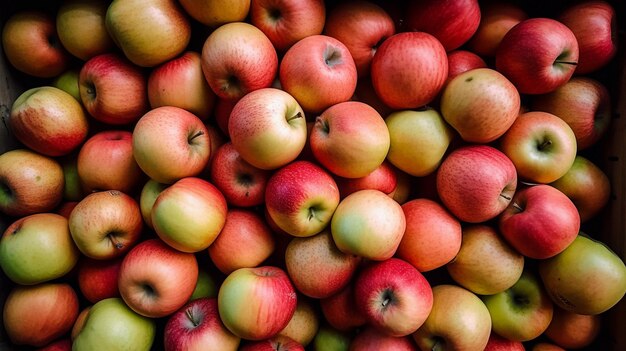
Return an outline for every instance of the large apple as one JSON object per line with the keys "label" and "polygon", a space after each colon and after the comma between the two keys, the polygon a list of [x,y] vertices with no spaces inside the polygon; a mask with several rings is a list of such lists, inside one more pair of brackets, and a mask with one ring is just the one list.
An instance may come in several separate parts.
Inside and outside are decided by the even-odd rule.
{"label": "large apple", "polygon": [[200,23],[210,28],[215,28],[227,23],[232,22],[245,21],[249,13],[251,4],[251,0],[179,0],[180,4],[189,16]]}
{"label": "large apple", "polygon": [[311,151],[318,162],[335,175],[348,178],[357,178],[366,176],[380,166],[387,156],[390,146],[390,134],[384,119],[374,108],[362,102],[356,101],[348,101],[335,104],[325,110],[315,119],[315,123],[310,133],[309,139]]}
{"label": "large apple", "polygon": [[68,219],[58,214],[42,212],[22,217],[16,220],[6,228],[0,240],[0,266],[7,277],[16,283],[23,285],[33,285],[53,280],[64,276],[70,272],[77,264],[80,254],[71,236],[68,226]]}
{"label": "large apple", "polygon": [[337,39],[326,35],[319,34],[306,37],[293,44],[283,56],[279,69],[279,79],[282,89],[292,95],[302,107],[305,112],[319,113],[335,104],[350,100],[355,91],[357,82],[357,73],[355,63],[346,45]]}
{"label": "large apple", "polygon": [[517,192],[510,203],[500,216],[498,222],[500,232],[513,248],[527,257],[537,259],[546,259],[559,253],[569,246],[576,238],[580,229],[580,217],[577,209],[571,200],[559,190],[549,185],[540,184],[523,188]]}
{"label": "large apple", "polygon": [[177,1],[169,0],[152,0],[148,1],[138,0],[113,0],[108,6],[105,16],[105,26],[113,40],[131,62],[141,67],[154,67],[177,56],[185,50],[191,39],[191,24],[186,14]]}
{"label": "large apple", "polygon": [[484,222],[497,216],[509,205],[517,187],[517,175],[515,167],[511,161],[504,153],[489,145],[467,145],[458,148],[451,152],[444,160],[438,169],[436,175],[436,187],[438,195],[445,207],[454,215],[462,221],[474,223]]}
{"label": "large apple", "polygon": [[44,155],[56,157],[66,155],[78,148],[87,138],[89,127],[89,122],[81,104],[68,93],[58,88],[47,86],[42,86],[29,89],[18,96],[13,103],[8,120],[8,125],[15,138],[30,149]]}
{"label": "large apple", "polygon": [[56,31],[60,41],[63,46],[69,53],[83,61],[88,61],[91,57],[111,51],[115,48],[115,44],[108,32],[105,23],[106,12],[110,2],[105,0],[70,0],[62,2],[56,13]]}
{"label": "large apple", "polygon": [[189,302],[168,317],[164,329],[164,349],[168,351],[179,351],[195,349],[201,349],[209,347],[216,350],[231,351],[235,351],[238,349],[241,339],[230,332],[222,323],[219,316],[217,302],[217,298],[201,298]]}
{"label": "large apple", "polygon": [[90,258],[86,256],[82,256],[77,264],[76,271],[76,277],[79,289],[85,299],[91,303],[95,303],[106,298],[119,297],[118,278],[121,265],[124,256],[120,256],[112,259],[101,260]]}

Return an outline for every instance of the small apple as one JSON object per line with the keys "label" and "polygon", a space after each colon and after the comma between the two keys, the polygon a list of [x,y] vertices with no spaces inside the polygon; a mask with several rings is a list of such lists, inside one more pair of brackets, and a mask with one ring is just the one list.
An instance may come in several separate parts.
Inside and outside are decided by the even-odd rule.
{"label": "small apple", "polygon": [[188,15],[195,20],[210,28],[215,28],[227,23],[246,20],[250,10],[251,0],[179,0],[180,4]]}
{"label": "small apple", "polygon": [[142,216],[144,222],[147,227],[153,229],[153,226],[151,218],[151,214],[154,203],[159,194],[170,185],[161,183],[149,178],[144,184],[139,195],[139,201],[140,209]]}
{"label": "small apple", "polygon": [[515,25],[529,17],[525,9],[521,4],[512,2],[504,2],[490,1],[485,3],[481,3],[481,17],[479,25],[476,31],[467,43],[467,48],[482,57],[492,59],[495,55],[497,48],[505,34]]}
{"label": "small apple", "polygon": [[279,332],[278,336],[283,335],[292,339],[304,347],[307,347],[313,340],[319,329],[320,322],[321,322],[319,310],[315,299],[308,299],[298,295],[297,305],[294,314],[285,328],[284,328]]}
{"label": "small apple", "polygon": [[524,351],[526,350],[523,343],[520,341],[516,341],[505,338],[492,331],[490,335],[489,340],[484,350],[485,351]]}
{"label": "small apple", "polygon": [[62,2],[56,13],[56,31],[59,39],[64,48],[70,53],[81,60],[86,61],[97,55],[115,50],[115,44],[108,32],[105,23],[106,12],[110,2],[105,0],[68,0]]}
{"label": "small apple", "polygon": [[82,103],[80,95],[79,84],[80,67],[71,67],[66,70],[54,78],[51,85],[64,91],[68,93],[74,97],[77,101]]}
{"label": "small apple", "polygon": [[332,328],[342,332],[352,332],[364,326],[367,322],[366,316],[361,309],[357,307],[354,296],[354,285],[352,280],[349,284],[338,292],[328,297],[319,300],[322,313],[325,321]]}
{"label": "small apple", "polygon": [[76,271],[78,287],[84,298],[92,304],[107,298],[119,297],[118,278],[121,265],[124,256],[120,256],[112,259],[102,260],[94,259],[83,255],[78,262]]}
{"label": "small apple", "polygon": [[298,342],[287,336],[279,334],[269,338],[261,340],[250,341],[243,343],[239,350],[242,351],[305,351],[305,348]]}
{"label": "small apple", "polygon": [[312,342],[312,350],[317,351],[349,351],[352,339],[352,334],[350,333],[340,331],[328,325],[321,325]]}
{"label": "small apple", "polygon": [[349,350],[360,351],[374,351],[383,350],[406,351],[417,351],[418,349],[416,344],[410,336],[393,336],[373,326],[368,326],[356,333],[356,335],[351,339]]}
{"label": "small apple", "polygon": [[602,328],[603,322],[601,315],[588,315],[580,314],[565,310],[555,306],[552,319],[547,329],[545,330],[544,335],[559,346],[568,349],[581,349],[587,347],[598,338]]}

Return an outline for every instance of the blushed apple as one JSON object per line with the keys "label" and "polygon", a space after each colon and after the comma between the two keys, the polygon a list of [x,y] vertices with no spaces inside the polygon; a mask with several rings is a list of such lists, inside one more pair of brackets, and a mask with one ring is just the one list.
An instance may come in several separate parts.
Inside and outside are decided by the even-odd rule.
{"label": "blushed apple", "polygon": [[399,351],[416,351],[418,350],[417,346],[410,336],[392,336],[373,326],[368,326],[363,329],[358,331],[351,340],[349,350],[360,351],[392,350]]}
{"label": "blushed apple", "polygon": [[516,24],[528,18],[528,14],[525,9],[517,3],[509,2],[499,2],[491,1],[480,5],[481,17],[479,25],[476,31],[466,44],[469,50],[485,58],[494,58],[497,48],[505,34]]}
{"label": "blushed apple", "polygon": [[83,297],[92,304],[104,299],[116,297],[120,297],[118,283],[119,272],[124,255],[112,259],[102,260],[95,259],[84,256],[80,258],[77,264],[76,272],[78,287]]}
{"label": "blushed apple", "polygon": [[336,293],[328,297],[319,300],[320,309],[325,320],[329,326],[338,331],[345,332],[353,332],[366,324],[367,320],[365,315],[361,309],[357,307],[354,296],[354,285],[352,280],[351,283]]}
{"label": "blushed apple", "polygon": [[368,189],[374,189],[379,190],[391,196],[398,187],[398,170],[387,161],[383,161],[380,166],[365,176],[358,178],[354,178],[334,177],[340,194],[340,198],[343,198],[350,194],[359,190]]}
{"label": "blushed apple", "polygon": [[588,315],[580,314],[565,310],[559,307],[554,307],[553,316],[548,328],[544,331],[544,335],[559,346],[568,349],[579,349],[590,346],[599,336],[604,323],[600,315]]}

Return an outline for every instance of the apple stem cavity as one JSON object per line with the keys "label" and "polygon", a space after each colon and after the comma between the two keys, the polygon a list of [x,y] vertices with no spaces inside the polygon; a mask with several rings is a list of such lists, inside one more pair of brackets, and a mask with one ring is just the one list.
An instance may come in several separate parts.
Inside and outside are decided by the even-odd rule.
{"label": "apple stem cavity", "polygon": [[304,117],[302,113],[299,110],[296,114],[288,118],[287,121],[289,122],[295,119],[302,118]]}
{"label": "apple stem cavity", "polygon": [[188,140],[189,143],[193,142],[194,139],[203,135],[204,135],[204,132],[201,130],[200,130],[195,133],[196,134],[191,135],[189,139]]}
{"label": "apple stem cavity", "polygon": [[192,309],[187,309],[185,312],[186,315],[189,321],[191,322],[194,327],[196,327],[200,325],[200,321],[196,320],[194,317],[194,315]]}
{"label": "apple stem cavity", "polygon": [[511,197],[504,194],[500,194],[501,197],[509,201],[512,199]]}
{"label": "apple stem cavity", "polygon": [[543,151],[544,150],[552,145],[552,141],[549,139],[547,139],[542,142],[542,143],[538,145],[538,149],[539,151]]}
{"label": "apple stem cavity", "polygon": [[513,208],[519,212],[523,212],[524,210],[520,205],[514,202],[512,205]]}
{"label": "apple stem cavity", "polygon": [[443,351],[445,348],[445,344],[443,340],[437,337],[432,347],[431,346],[431,351]]}
{"label": "apple stem cavity", "polygon": [[342,63],[342,60],[341,53],[333,47],[327,47],[324,53],[324,60],[326,65],[330,67],[333,67]]}
{"label": "apple stem cavity", "polygon": [[115,233],[110,233],[107,235],[115,247],[116,249],[120,250],[125,247],[124,246],[123,243],[119,242],[115,237]]}

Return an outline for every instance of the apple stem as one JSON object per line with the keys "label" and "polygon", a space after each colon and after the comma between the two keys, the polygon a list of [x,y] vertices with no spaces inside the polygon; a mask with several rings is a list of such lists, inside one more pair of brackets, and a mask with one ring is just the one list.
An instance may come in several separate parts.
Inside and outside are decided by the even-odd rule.
{"label": "apple stem", "polygon": [[308,220],[311,221],[315,216],[315,209],[312,207],[310,207],[308,213]]}
{"label": "apple stem", "polygon": [[438,339],[433,345],[431,348],[431,351],[439,351],[443,350],[443,346],[441,342]]}
{"label": "apple stem", "polygon": [[538,146],[539,150],[543,150],[551,145],[552,145],[552,141],[549,139],[548,139],[543,142],[543,143]]}
{"label": "apple stem", "polygon": [[287,119],[287,121],[290,121],[294,119],[301,118],[303,117],[303,115],[299,110],[295,115]]}
{"label": "apple stem", "polygon": [[514,209],[515,208],[517,211],[522,212],[523,212],[523,208],[518,204],[514,202],[512,205]]}
{"label": "apple stem", "polygon": [[387,307],[385,306],[391,301],[389,300],[391,299],[387,298],[383,300],[382,305],[383,307]]}
{"label": "apple stem", "polygon": [[111,234],[108,235],[111,241],[114,245],[117,250],[122,249],[124,246],[121,242],[117,241],[115,237]]}
{"label": "apple stem", "polygon": [[556,59],[555,64],[565,64],[572,65],[576,66],[577,64],[577,62],[571,61],[561,61],[557,60]]}
{"label": "apple stem", "polygon": [[511,199],[511,197],[503,194],[501,194],[499,195],[505,199],[510,201]]}
{"label": "apple stem", "polygon": [[194,325],[192,326],[197,327],[199,324],[199,322],[195,320],[192,312],[191,309],[187,309],[185,312],[186,315],[189,320]]}

